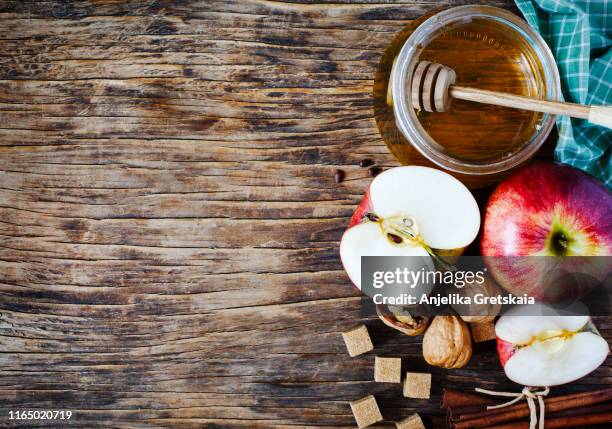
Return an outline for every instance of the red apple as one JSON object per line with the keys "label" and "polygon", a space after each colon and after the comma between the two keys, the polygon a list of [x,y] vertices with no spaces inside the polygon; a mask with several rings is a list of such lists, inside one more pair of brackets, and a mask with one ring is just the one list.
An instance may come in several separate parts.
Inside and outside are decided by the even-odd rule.
{"label": "red apple", "polygon": [[[570,298],[578,298],[592,287],[592,282],[580,280],[604,279],[610,273],[610,264],[605,258],[564,258],[568,256],[612,256],[612,194],[594,178],[574,168],[551,163],[543,163],[525,167],[500,184],[491,196],[486,210],[481,247],[493,276],[501,286],[516,295],[528,294],[536,299],[552,302]],[[548,256],[548,258],[535,258],[535,256]]]}
{"label": "red apple", "polygon": [[377,176],[371,183],[363,199],[353,215],[340,244],[340,253],[343,265],[352,282],[361,290],[361,256],[431,256],[435,258],[440,254],[460,251],[474,240],[480,228],[480,216],[477,204],[469,190],[460,182],[449,174],[432,168],[416,166],[406,166],[389,169]]}
{"label": "red apple", "polygon": [[579,379],[599,367],[605,360],[609,352],[609,346],[599,333],[588,316],[562,315],[549,307],[538,305],[531,305],[522,307],[516,307],[500,317],[496,325],[496,332],[499,358],[508,378],[517,383],[528,386],[551,386],[563,384]]}

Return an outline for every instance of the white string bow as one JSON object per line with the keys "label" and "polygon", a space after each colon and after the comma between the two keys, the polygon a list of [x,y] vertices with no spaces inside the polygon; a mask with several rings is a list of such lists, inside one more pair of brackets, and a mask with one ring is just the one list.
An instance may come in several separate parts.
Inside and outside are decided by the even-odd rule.
{"label": "white string bow", "polygon": [[[498,405],[487,406],[487,410],[501,408],[509,406],[526,398],[530,411],[530,429],[536,429],[536,423],[539,429],[544,429],[545,413],[545,406],[543,397],[547,396],[551,390],[546,386],[543,390],[535,392],[529,387],[525,386],[520,393],[508,392],[499,392],[478,388],[474,389],[478,392],[490,395],[496,396],[513,397],[514,399]],[[537,399],[539,407],[539,419],[537,414],[536,399]]]}

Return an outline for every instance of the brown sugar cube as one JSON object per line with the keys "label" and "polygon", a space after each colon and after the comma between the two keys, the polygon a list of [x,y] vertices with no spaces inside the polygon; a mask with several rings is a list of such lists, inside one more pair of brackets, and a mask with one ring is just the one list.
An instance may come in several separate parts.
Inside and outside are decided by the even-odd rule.
{"label": "brown sugar cube", "polygon": [[425,429],[425,427],[420,416],[416,413],[401,421],[396,423],[397,429]]}
{"label": "brown sugar cube", "polygon": [[401,358],[387,357],[383,357],[375,356],[375,373],[374,378],[376,382],[401,383]]}
{"label": "brown sugar cube", "polygon": [[350,406],[356,421],[359,428],[364,428],[382,420],[382,416],[374,396],[370,395],[355,401],[350,402]]}
{"label": "brown sugar cube", "polygon": [[345,342],[348,352],[351,357],[357,356],[370,351],[373,350],[373,345],[370,338],[369,334],[365,325],[361,325],[348,331],[342,333],[343,338]]}
{"label": "brown sugar cube", "polygon": [[431,374],[427,373],[412,373],[408,372],[404,383],[403,395],[410,398],[425,399],[430,399],[431,379]]}
{"label": "brown sugar cube", "polygon": [[493,322],[485,322],[483,323],[470,323],[471,331],[473,339],[476,343],[483,342],[496,339],[495,326]]}

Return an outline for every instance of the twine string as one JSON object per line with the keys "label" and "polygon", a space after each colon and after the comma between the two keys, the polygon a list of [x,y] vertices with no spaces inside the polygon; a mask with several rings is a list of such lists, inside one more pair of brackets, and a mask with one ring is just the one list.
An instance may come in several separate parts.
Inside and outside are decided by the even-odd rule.
{"label": "twine string", "polygon": [[[547,386],[542,391],[532,391],[530,387],[525,386],[520,393],[512,392],[500,392],[477,388],[475,390],[480,393],[495,396],[512,397],[513,399],[502,404],[487,406],[487,410],[498,409],[512,405],[524,399],[526,400],[530,411],[530,429],[536,429],[537,424],[539,429],[544,429],[545,413],[545,404],[543,398],[549,394],[550,390]],[[536,406],[536,399],[538,402],[538,406]],[[538,407],[539,409],[539,418],[538,415]]]}

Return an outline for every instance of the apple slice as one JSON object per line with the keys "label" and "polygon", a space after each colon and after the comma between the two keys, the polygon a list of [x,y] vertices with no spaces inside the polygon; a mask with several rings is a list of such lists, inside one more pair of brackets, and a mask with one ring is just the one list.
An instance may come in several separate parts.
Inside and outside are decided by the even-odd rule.
{"label": "apple slice", "polygon": [[480,214],[476,201],[468,189],[460,182],[449,174],[432,168],[417,166],[404,166],[387,170],[374,179],[360,204],[353,215],[340,244],[340,253],[344,268],[352,282],[361,290],[361,256],[424,256],[429,255],[443,264],[438,254],[458,254],[476,238],[480,225]]}
{"label": "apple slice", "polygon": [[[539,306],[515,307],[500,318],[496,325],[496,332],[500,361],[508,378],[517,383],[527,386],[553,386],[568,383],[584,376],[596,369],[604,362],[609,352],[609,345],[598,333],[589,316],[565,316],[557,314],[551,307]],[[542,315],[532,316],[536,310]]]}

